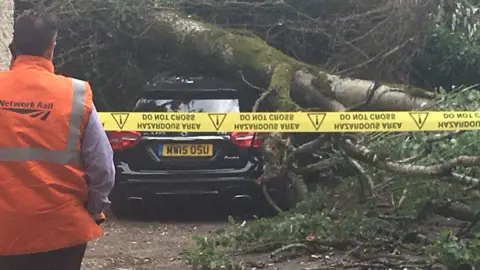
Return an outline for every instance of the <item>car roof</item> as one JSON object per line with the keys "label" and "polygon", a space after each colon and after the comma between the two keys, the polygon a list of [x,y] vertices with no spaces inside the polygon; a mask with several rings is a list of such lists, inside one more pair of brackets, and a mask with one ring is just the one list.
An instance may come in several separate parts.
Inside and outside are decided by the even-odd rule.
{"label": "car roof", "polygon": [[160,90],[152,90],[143,92],[138,98],[155,99],[184,99],[182,98],[191,99],[225,99],[240,98],[240,92],[234,89],[164,89]]}
{"label": "car roof", "polygon": [[228,80],[224,80],[214,77],[203,77],[199,76],[195,77],[178,77],[171,77],[156,83],[149,83],[144,91],[140,94],[140,98],[169,98],[173,99],[181,97],[194,98],[214,98],[218,99],[225,98],[239,98],[241,88],[245,88],[245,85]]}

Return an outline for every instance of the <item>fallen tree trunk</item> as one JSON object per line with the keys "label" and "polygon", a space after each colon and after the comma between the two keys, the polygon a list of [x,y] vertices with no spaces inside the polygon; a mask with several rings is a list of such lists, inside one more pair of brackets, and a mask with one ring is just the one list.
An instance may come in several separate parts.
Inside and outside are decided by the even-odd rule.
{"label": "fallen tree trunk", "polygon": [[[275,97],[267,99],[274,109],[278,111],[291,111],[302,110],[298,104],[305,104],[309,107],[327,111],[341,111],[365,101],[370,89],[374,86],[374,82],[340,77],[319,68],[296,60],[284,54],[280,51],[270,46],[260,38],[252,34],[239,33],[234,30],[225,29],[211,24],[194,20],[173,11],[160,10],[152,13],[149,18],[144,36],[162,43],[173,41],[180,49],[216,65],[215,69],[226,70],[240,75],[248,80],[256,81],[268,85],[268,89],[275,90]],[[429,105],[433,98],[432,94],[424,90],[404,85],[385,85],[378,86],[375,93],[363,110],[388,110],[392,111],[421,109]],[[298,98],[292,100],[291,95]]]}

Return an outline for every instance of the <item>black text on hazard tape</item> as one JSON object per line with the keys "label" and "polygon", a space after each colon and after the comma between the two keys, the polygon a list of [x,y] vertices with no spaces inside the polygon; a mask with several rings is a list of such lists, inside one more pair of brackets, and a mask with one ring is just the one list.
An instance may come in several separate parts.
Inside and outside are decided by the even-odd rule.
{"label": "black text on hazard tape", "polygon": [[400,130],[402,127],[402,122],[395,122],[391,123],[342,123],[334,124],[334,129],[339,131],[346,130],[367,130],[371,131],[386,130]]}
{"label": "black text on hazard tape", "polygon": [[479,129],[480,127],[480,121],[460,121],[456,120],[458,121],[444,121],[438,122],[438,128],[441,129],[451,130],[452,129]]}

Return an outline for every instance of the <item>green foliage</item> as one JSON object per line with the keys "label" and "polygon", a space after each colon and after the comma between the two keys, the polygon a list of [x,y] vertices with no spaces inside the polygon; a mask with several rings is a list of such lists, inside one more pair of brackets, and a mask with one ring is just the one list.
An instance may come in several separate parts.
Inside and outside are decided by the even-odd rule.
{"label": "green foliage", "polygon": [[471,85],[480,83],[479,75],[480,65],[480,23],[478,19],[480,15],[480,2],[477,0],[462,0],[460,1],[443,1],[436,18],[432,25],[424,50],[413,62],[416,67],[421,73],[421,79],[428,81],[431,86],[439,86],[449,89],[457,85]]}
{"label": "green foliage", "polygon": [[221,251],[217,249],[216,239],[207,237],[197,237],[199,236],[193,238],[197,248],[185,250],[183,254],[183,260],[189,265],[191,265],[201,269],[208,269],[215,270],[220,269],[231,270],[240,269],[240,265],[234,261],[232,257]]}
{"label": "green foliage", "polygon": [[465,269],[465,266],[476,266],[480,265],[480,234],[476,234],[472,239],[459,238],[455,237],[451,231],[441,233],[441,238],[426,248],[426,253],[433,259],[431,260],[439,261],[448,267],[448,269]]}
{"label": "green foliage", "polygon": [[[431,132],[418,132],[409,134],[387,133],[376,134],[370,141],[370,147],[381,153],[387,149],[391,150],[386,155],[393,161],[403,160],[413,156],[420,156],[413,163],[417,165],[428,165],[439,164],[461,155],[476,156],[480,151],[480,146],[477,142],[479,131],[470,131],[450,137],[444,134]],[[415,214],[428,201],[434,198],[469,199],[471,195],[462,191],[459,186],[445,181],[437,181],[440,179],[423,178],[398,175],[394,173],[379,172],[370,168],[369,172],[373,175],[379,186],[378,193],[392,193],[392,197],[396,203],[406,193],[406,198],[397,210],[400,214]],[[480,108],[480,92],[471,89],[448,93],[441,89],[438,94],[439,98],[443,100],[433,109],[443,111],[473,111]],[[480,175],[480,169],[476,167],[470,168],[457,168],[456,172],[474,177]],[[391,181],[384,181],[385,177],[389,177]]]}
{"label": "green foliage", "polygon": [[230,262],[229,267],[233,267],[234,263],[231,257],[225,255],[224,249],[249,251],[254,250],[260,251],[268,250],[295,243],[307,243],[316,241],[339,242],[355,237],[368,241],[372,241],[379,237],[379,233],[385,230],[385,222],[373,217],[367,217],[361,213],[353,212],[338,214],[325,211],[316,211],[320,198],[333,200],[320,191],[313,194],[309,200],[304,202],[294,211],[281,214],[273,218],[257,218],[249,222],[238,224],[229,218],[230,222],[234,225],[228,231],[220,231],[209,237],[195,238],[196,248],[186,250],[183,259],[190,264],[200,263],[200,265],[226,265]]}
{"label": "green foliage", "polygon": [[332,195],[326,195],[322,190],[311,194],[308,200],[300,203],[294,211],[282,213],[272,218],[259,218],[241,225],[233,223],[232,229],[228,231],[220,231],[214,236],[219,246],[237,249],[247,250],[254,246],[276,247],[301,242],[311,241],[306,239],[311,237],[325,241],[340,241],[347,239],[353,235],[366,239],[374,239],[378,231],[382,229],[383,223],[374,218],[367,218],[361,213],[351,212],[347,214],[337,215],[326,210],[322,211],[318,207],[325,204],[325,200],[333,201]]}
{"label": "green foliage", "polygon": [[429,81],[432,86],[439,86],[450,89],[456,85],[472,85],[480,82],[479,76],[480,64],[480,43],[468,40],[462,37],[462,35],[443,26],[439,26],[433,30],[424,51],[420,57],[416,58],[414,63],[421,72],[423,79]]}
{"label": "green foliage", "polygon": [[[416,217],[428,202],[435,200],[449,199],[462,201],[468,204],[474,209],[478,209],[479,200],[471,197],[471,194],[462,190],[461,186],[436,178],[402,176],[365,166],[367,174],[371,176],[376,190],[383,198],[376,197],[368,199],[365,204],[358,201],[357,188],[358,179],[353,177],[343,178],[341,185],[334,189],[322,189],[310,195],[308,200],[300,203],[293,211],[284,213],[270,219],[261,218],[242,224],[236,224],[232,218],[228,219],[233,226],[228,231],[221,231],[211,237],[209,248],[204,252],[200,246],[193,250],[189,250],[190,254],[209,254],[209,260],[216,260],[215,250],[270,250],[293,243],[330,242],[341,242],[346,239],[355,239],[365,243],[369,243],[394,235],[399,239],[413,230],[419,230],[411,221],[402,221],[401,217]],[[478,131],[471,131],[450,137],[431,132],[405,133],[381,133],[368,136],[370,142],[368,146],[380,152],[389,149],[385,154],[392,161],[402,160],[419,154],[429,146],[428,141],[442,136],[446,137],[431,144],[431,151],[412,163],[420,165],[438,164],[460,155],[477,155],[480,151],[478,143]],[[479,237],[470,240],[442,237],[427,248],[427,254],[433,259],[438,258],[443,264],[452,265],[459,263],[472,264],[478,262]],[[480,108],[480,92],[472,90],[462,90],[451,94],[441,89],[438,94],[442,101],[433,109],[445,111],[465,110],[470,111]],[[377,202],[384,202],[384,197],[393,205],[387,215],[391,217],[400,217],[399,221],[392,221],[382,218],[382,212],[377,209]],[[457,168],[456,172],[475,177],[479,175],[479,169],[474,167],[467,169]]]}

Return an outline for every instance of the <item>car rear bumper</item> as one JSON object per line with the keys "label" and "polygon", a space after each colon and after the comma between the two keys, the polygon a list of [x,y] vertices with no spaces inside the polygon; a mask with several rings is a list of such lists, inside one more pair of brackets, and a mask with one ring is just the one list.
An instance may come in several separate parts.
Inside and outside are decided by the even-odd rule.
{"label": "car rear bumper", "polygon": [[261,189],[254,179],[236,176],[229,177],[225,176],[221,177],[210,177],[204,176],[200,177],[192,176],[185,176],[181,178],[175,177],[168,177],[164,175],[160,178],[136,177],[128,177],[122,174],[117,180],[116,184],[112,193],[112,196],[133,202],[145,202],[162,199],[177,199],[185,197],[191,197],[214,198],[222,200],[256,200],[262,198]]}

